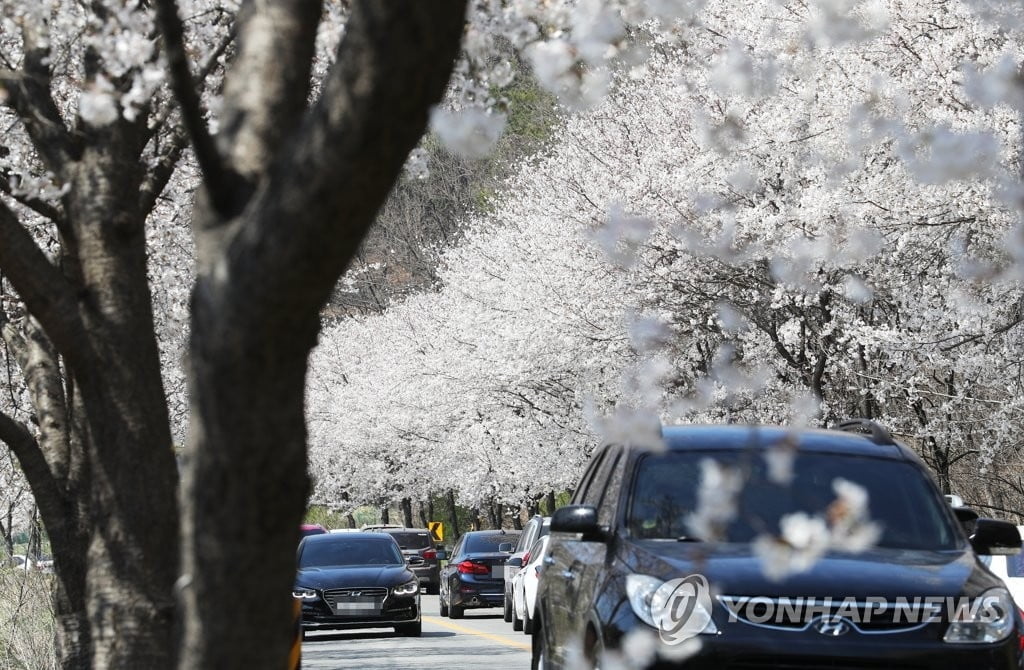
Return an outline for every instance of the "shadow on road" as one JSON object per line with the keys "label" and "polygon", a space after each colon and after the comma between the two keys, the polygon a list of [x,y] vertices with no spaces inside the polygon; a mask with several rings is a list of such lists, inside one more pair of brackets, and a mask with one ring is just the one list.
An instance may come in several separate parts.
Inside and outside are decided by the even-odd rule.
{"label": "shadow on road", "polygon": [[[413,640],[418,638],[408,638],[384,631],[374,632],[354,631],[350,632],[342,631],[330,631],[332,632],[308,633],[304,639],[304,643],[309,643],[354,640],[395,639],[408,639]],[[453,637],[457,633],[446,631],[423,631],[421,638]]]}

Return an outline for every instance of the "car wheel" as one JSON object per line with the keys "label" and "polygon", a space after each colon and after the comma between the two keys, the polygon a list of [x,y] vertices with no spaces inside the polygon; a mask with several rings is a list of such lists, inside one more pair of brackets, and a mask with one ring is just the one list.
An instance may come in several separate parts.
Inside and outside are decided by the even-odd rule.
{"label": "car wheel", "polygon": [[395,627],[395,630],[398,635],[409,637],[420,637],[422,634],[422,622],[418,621],[410,624],[402,624]]}
{"label": "car wheel", "polygon": [[525,635],[532,635],[534,627],[532,618],[531,618],[528,609],[524,614],[523,624],[522,629]]}
{"label": "car wheel", "polygon": [[439,595],[440,591],[440,585],[437,583],[428,583],[425,588],[425,590],[428,595]]}
{"label": "car wheel", "polygon": [[512,599],[510,595],[506,590],[504,601],[504,620],[507,624],[513,622],[513,607],[511,601]]}
{"label": "car wheel", "polygon": [[449,608],[449,619],[460,619],[464,617],[465,608],[463,607],[451,605]]}
{"label": "car wheel", "polygon": [[523,631],[523,621],[519,618],[517,612],[513,606],[511,615],[512,617],[512,626],[514,631]]}

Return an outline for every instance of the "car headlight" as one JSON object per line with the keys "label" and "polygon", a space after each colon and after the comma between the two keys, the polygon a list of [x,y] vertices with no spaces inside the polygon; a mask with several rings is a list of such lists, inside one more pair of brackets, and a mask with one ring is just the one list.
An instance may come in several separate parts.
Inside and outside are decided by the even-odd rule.
{"label": "car headlight", "polygon": [[[656,628],[672,623],[677,630],[683,622],[672,621],[672,596],[681,580],[675,580],[671,583],[648,575],[632,574],[626,577],[626,593],[631,607],[636,616],[649,626]],[[693,607],[687,618],[694,632],[705,634],[715,634],[719,631],[711,617],[710,608],[698,602],[694,602]]]}
{"label": "car headlight", "polygon": [[295,586],[293,589],[292,594],[294,598],[302,600],[314,600],[318,598],[317,592],[311,588],[300,586]]}
{"label": "car headlight", "polygon": [[407,596],[416,594],[419,589],[418,581],[414,580],[392,588],[392,593],[397,596]]}
{"label": "car headlight", "polygon": [[944,642],[962,644],[982,644],[999,642],[1007,638],[1013,631],[1015,624],[1015,605],[1008,591],[1000,586],[984,592],[979,598],[971,600],[970,607],[953,613],[956,620],[951,622],[944,637]]}
{"label": "car headlight", "polygon": [[656,627],[651,610],[651,601],[655,593],[664,581],[647,575],[631,574],[626,577],[626,593],[632,609],[636,616],[650,626]]}

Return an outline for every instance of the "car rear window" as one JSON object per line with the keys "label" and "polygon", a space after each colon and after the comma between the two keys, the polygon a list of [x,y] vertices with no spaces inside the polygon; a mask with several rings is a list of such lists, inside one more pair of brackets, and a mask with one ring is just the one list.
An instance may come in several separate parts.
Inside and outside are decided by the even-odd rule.
{"label": "car rear window", "polygon": [[520,533],[516,533],[467,535],[464,553],[474,553],[497,552],[500,544],[509,543],[515,544],[519,537]]}
{"label": "car rear window", "polygon": [[396,541],[399,545],[401,549],[418,549],[431,546],[430,535],[426,530],[422,532],[388,532]]}
{"label": "car rear window", "polygon": [[869,518],[882,526],[882,534],[877,546],[890,548],[943,550],[957,548],[959,541],[939,498],[923,472],[909,463],[839,454],[798,453],[793,465],[794,478],[788,486],[769,480],[765,461],[758,452],[720,451],[687,451],[645,455],[638,465],[632,491],[627,524],[632,535],[641,538],[679,538],[702,539],[694,537],[687,520],[697,509],[697,494],[702,478],[702,461],[710,459],[745,472],[745,484],[740,495],[736,517],[725,529],[726,542],[749,543],[762,533],[779,534],[779,521],[783,516],[799,512],[821,516],[837,497],[832,485],[838,478],[851,481],[867,490]]}

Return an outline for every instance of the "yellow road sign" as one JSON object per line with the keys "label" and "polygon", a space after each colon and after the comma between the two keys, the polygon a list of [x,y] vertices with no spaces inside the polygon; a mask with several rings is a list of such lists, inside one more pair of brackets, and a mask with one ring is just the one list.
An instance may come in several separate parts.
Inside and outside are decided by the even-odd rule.
{"label": "yellow road sign", "polygon": [[435,542],[443,542],[444,538],[444,528],[442,522],[432,521],[427,524],[433,540]]}

